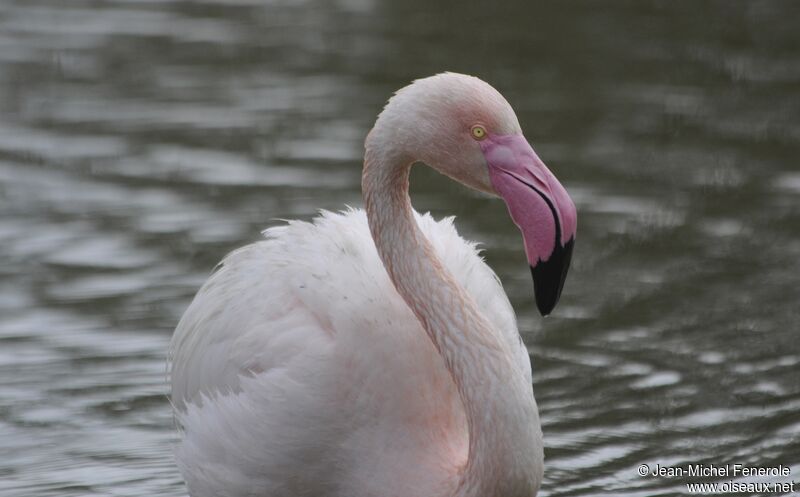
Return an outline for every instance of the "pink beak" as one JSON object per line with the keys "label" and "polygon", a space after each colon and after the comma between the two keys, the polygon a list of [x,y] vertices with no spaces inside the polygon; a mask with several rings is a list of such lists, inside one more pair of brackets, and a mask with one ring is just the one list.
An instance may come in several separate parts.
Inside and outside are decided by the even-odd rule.
{"label": "pink beak", "polygon": [[576,233],[577,215],[575,206],[565,189],[539,158],[523,135],[489,135],[479,143],[488,164],[490,180],[495,190],[505,201],[512,219],[522,232],[526,253],[532,272],[537,307],[543,316],[548,315],[558,302],[569,267]]}

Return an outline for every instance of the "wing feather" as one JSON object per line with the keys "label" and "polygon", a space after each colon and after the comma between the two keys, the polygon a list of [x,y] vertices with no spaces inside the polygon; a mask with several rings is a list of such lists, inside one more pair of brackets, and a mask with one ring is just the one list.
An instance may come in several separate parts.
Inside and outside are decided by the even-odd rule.
{"label": "wing feather", "polygon": [[[352,209],[340,214],[324,212],[311,223],[295,221],[265,231],[265,240],[248,245],[229,254],[201,288],[178,324],[170,346],[172,394],[173,403],[179,407],[198,398],[198,394],[211,395],[238,391],[241,378],[260,374],[274,368],[285,367],[302,354],[323,353],[339,333],[347,333],[358,327],[354,320],[363,322],[365,310],[374,314],[376,318],[396,314],[404,305],[394,290],[378,257],[362,210]],[[483,312],[507,338],[514,349],[520,365],[530,378],[530,365],[527,351],[520,341],[514,313],[498,278],[484,262],[473,244],[460,237],[453,226],[453,217],[437,221],[427,214],[416,216],[421,228],[448,269],[473,297]]]}

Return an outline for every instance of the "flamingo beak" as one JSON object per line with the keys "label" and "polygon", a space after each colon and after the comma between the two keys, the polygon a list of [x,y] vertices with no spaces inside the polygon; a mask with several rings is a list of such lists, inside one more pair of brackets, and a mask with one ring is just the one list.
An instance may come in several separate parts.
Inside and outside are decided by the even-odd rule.
{"label": "flamingo beak", "polygon": [[537,155],[523,135],[490,135],[479,142],[488,166],[490,180],[495,191],[504,199],[512,219],[522,232],[527,257],[531,270],[537,307],[543,316],[550,314],[559,300],[570,264],[576,232],[577,216],[575,205],[564,188]]}

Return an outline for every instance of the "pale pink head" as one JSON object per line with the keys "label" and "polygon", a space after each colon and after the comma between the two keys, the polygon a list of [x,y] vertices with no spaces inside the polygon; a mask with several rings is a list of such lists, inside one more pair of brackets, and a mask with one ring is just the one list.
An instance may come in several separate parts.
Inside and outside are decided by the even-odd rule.
{"label": "pale pink head", "polygon": [[[416,81],[399,91],[388,103],[367,140],[367,149],[374,143],[394,143],[393,149],[384,151],[412,161],[421,161],[469,187],[503,197],[514,222],[522,232],[526,253],[533,276],[537,306],[543,315],[549,314],[558,302],[570,262],[576,231],[576,209],[567,192],[536,154],[523,135],[514,111],[500,93],[479,78],[453,73],[445,73]],[[381,133],[391,134],[391,140],[386,136],[375,136]]]}

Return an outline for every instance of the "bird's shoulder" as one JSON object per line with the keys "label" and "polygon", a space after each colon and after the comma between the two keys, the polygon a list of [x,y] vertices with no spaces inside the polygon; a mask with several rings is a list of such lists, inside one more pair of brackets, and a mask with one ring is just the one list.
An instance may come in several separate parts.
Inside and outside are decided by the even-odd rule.
{"label": "bird's shoulder", "polygon": [[[295,362],[302,355],[323,355],[340,334],[359,333],[365,329],[379,329],[388,317],[399,317],[395,322],[413,321],[410,312],[394,288],[377,253],[363,209],[351,209],[340,213],[324,211],[310,222],[292,221],[267,229],[262,240],[240,248],[226,256],[198,292],[177,326],[170,346],[172,398],[176,405],[195,399],[197,395],[237,390],[241,376],[254,375]],[[519,338],[514,314],[498,278],[482,259],[475,245],[459,236],[450,217],[436,221],[430,214],[416,214],[417,222],[448,270],[473,298],[490,321],[519,348]],[[520,350],[520,360],[527,364],[527,353]]]}

